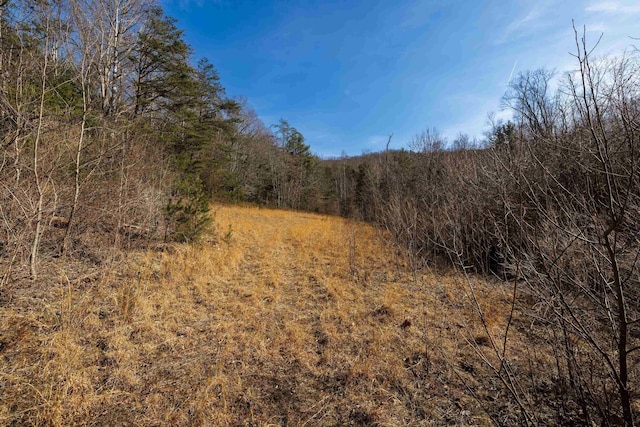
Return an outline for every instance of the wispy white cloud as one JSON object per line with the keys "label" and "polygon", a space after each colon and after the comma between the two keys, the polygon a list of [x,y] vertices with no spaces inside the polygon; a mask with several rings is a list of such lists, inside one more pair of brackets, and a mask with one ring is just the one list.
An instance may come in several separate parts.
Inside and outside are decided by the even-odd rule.
{"label": "wispy white cloud", "polygon": [[608,31],[610,27],[602,22],[596,22],[588,25],[589,32],[590,31],[596,33],[603,33]]}
{"label": "wispy white cloud", "polygon": [[637,0],[605,0],[603,1],[592,1],[586,6],[584,10],[586,17],[586,26],[587,32],[592,34],[590,35],[593,42],[603,35],[602,39],[598,47],[598,55],[612,55],[627,50],[632,49],[633,40],[628,37],[637,37],[640,33],[637,24],[640,14],[640,2]]}
{"label": "wispy white cloud", "polygon": [[640,3],[636,0],[627,1],[621,0],[608,0],[606,1],[591,2],[586,8],[586,12],[593,12],[609,14],[640,14]]}
{"label": "wispy white cloud", "polygon": [[511,81],[517,66],[517,61],[516,59],[510,73],[505,86],[507,86],[509,85]]}
{"label": "wispy white cloud", "polygon": [[525,34],[529,34],[535,32],[544,27],[547,23],[544,18],[552,11],[552,6],[555,0],[540,0],[542,1],[535,2],[532,7],[510,22],[505,29],[497,43],[501,44],[511,39],[519,37]]}
{"label": "wispy white cloud", "polygon": [[523,17],[519,17],[511,22],[507,27],[504,33],[503,37],[506,38],[524,28],[528,24],[530,24],[540,18],[543,11],[539,5],[535,5],[533,9],[529,10],[527,14]]}

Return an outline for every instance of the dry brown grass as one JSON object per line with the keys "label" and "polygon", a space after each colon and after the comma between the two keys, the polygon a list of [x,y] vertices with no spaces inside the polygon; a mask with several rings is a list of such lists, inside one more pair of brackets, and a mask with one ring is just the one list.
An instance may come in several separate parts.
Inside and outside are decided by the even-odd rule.
{"label": "dry brown grass", "polygon": [[[331,217],[254,208],[218,206],[215,210],[217,241],[194,246],[179,245],[156,251],[131,253],[127,263],[94,279],[77,281],[69,278],[69,265],[51,265],[50,281],[36,284],[18,281],[4,285],[0,305],[0,425],[420,425],[428,424],[485,425],[491,422],[479,403],[496,391],[486,387],[488,373],[476,352],[491,353],[485,343],[486,335],[470,302],[470,288],[463,277],[423,272],[416,283],[405,265],[397,266],[394,252],[371,226]],[[475,280],[474,286],[492,332],[500,334],[509,313],[508,291],[497,285]]]}

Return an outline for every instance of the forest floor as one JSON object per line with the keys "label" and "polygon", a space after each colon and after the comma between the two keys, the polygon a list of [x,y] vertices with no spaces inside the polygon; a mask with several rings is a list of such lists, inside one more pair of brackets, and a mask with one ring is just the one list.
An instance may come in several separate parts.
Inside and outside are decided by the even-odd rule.
{"label": "forest floor", "polygon": [[[425,269],[414,273],[406,257],[386,241],[382,233],[367,225],[335,217],[246,207],[216,206],[212,211],[216,232],[199,245],[170,245],[157,250],[131,251],[119,265],[89,276],[72,273],[78,269],[61,259],[47,267],[46,277],[37,282],[4,280],[0,292],[0,425],[252,425],[330,426],[335,425],[487,425],[498,419],[507,424],[516,411],[488,366],[495,361],[491,340],[502,335],[512,310],[510,285]],[[514,346],[507,350],[512,361],[527,359],[517,352],[522,339],[521,325],[509,331]],[[481,310],[488,328],[479,321]]]}

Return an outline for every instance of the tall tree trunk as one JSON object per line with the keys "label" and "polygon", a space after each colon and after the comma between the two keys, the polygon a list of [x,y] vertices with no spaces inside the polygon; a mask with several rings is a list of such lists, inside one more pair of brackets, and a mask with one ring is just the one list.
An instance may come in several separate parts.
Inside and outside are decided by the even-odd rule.
{"label": "tall tree trunk", "polygon": [[84,140],[86,129],[86,117],[87,113],[86,108],[86,97],[84,87],[83,89],[83,113],[80,134],[76,151],[74,174],[74,195],[63,240],[60,251],[61,255],[65,253],[67,249],[71,231],[74,224],[75,214],[76,213],[79,200],[81,185],[80,179],[81,165],[81,157],[84,144]]}
{"label": "tall tree trunk", "polygon": [[[38,254],[43,226],[43,208],[45,193],[44,185],[41,180],[40,173],[39,155],[44,115],[44,110],[46,87],[46,83],[48,68],[49,46],[49,36],[47,35],[45,42],[43,61],[41,76],[41,89],[38,122],[34,144],[33,159],[33,166],[35,182],[38,198],[36,210],[36,217],[35,230],[31,246],[30,261],[30,267],[31,277],[33,280],[37,279],[37,270]],[[49,18],[47,14],[45,31],[49,31]]]}

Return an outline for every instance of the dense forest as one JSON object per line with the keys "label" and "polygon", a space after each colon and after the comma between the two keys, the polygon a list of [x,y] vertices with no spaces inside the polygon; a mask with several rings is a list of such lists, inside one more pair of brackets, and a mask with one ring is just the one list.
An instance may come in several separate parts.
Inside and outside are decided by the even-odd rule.
{"label": "dense forest", "polygon": [[502,103],[514,113],[511,121],[494,123],[480,143],[463,134],[450,143],[432,129],[418,134],[404,150],[389,150],[350,158],[322,159],[313,154],[303,135],[285,120],[267,127],[244,100],[228,96],[213,64],[205,58],[197,59],[177,23],[151,0],[5,0],[0,3],[0,248],[2,283],[24,276],[21,268],[28,266],[28,279],[37,280],[46,260],[84,258],[106,264],[114,252],[169,241],[196,242],[210,226],[210,201],[245,202],[273,207],[339,215],[376,224],[411,261],[414,272],[431,265],[487,276],[512,284],[512,305],[530,313],[532,335],[556,348],[553,384],[542,384],[512,369],[506,349],[507,334],[488,343],[501,362],[491,369],[520,410],[523,424],[539,424],[549,394],[576,401],[580,424],[633,425],[638,416],[640,360],[640,63],[634,52],[608,58],[595,58],[588,40],[577,29],[574,42],[574,70],[561,76],[545,69],[521,73],[512,80]]}

